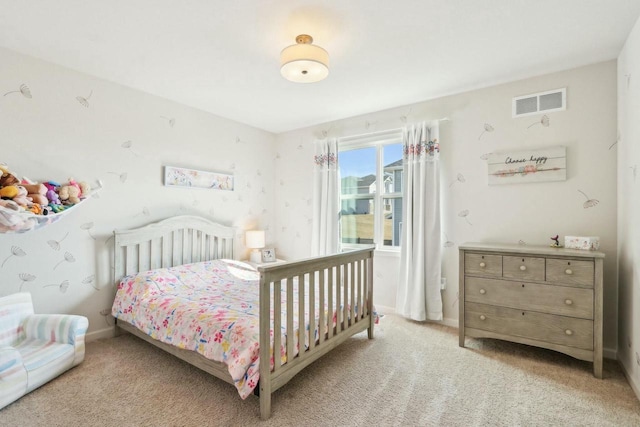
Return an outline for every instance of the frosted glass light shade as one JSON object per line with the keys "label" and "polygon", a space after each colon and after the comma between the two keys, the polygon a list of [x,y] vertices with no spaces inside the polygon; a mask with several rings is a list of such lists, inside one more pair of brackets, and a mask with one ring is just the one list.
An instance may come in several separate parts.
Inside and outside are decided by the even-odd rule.
{"label": "frosted glass light shade", "polygon": [[313,39],[307,35],[299,35],[296,39],[297,44],[289,46],[282,50],[280,57],[281,61],[281,73],[283,77],[290,81],[302,83],[310,83],[319,81],[327,77],[329,73],[329,56],[326,50],[318,46],[312,44]]}
{"label": "frosted glass light shade", "polygon": [[257,249],[265,247],[265,232],[261,230],[255,230],[251,231],[247,231],[245,236],[246,248]]}

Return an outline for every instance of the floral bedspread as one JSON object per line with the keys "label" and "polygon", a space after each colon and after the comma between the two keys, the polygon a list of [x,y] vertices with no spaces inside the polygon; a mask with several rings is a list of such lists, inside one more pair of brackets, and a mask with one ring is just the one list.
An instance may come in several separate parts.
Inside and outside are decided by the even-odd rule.
{"label": "floral bedspread", "polygon": [[[230,260],[216,260],[148,271],[125,277],[120,282],[112,309],[112,315],[135,326],[155,339],[185,349],[196,351],[208,359],[225,363],[241,397],[246,398],[258,384],[259,372],[259,273],[246,264]],[[297,353],[298,308],[297,283],[294,283],[294,330],[294,345]],[[286,330],[283,324],[280,354],[282,362],[286,362]],[[282,312],[286,313],[286,294],[282,292]],[[274,365],[272,356],[270,366]],[[316,318],[318,312],[316,300]],[[304,304],[308,311],[309,304]],[[308,330],[306,341],[308,346]]]}

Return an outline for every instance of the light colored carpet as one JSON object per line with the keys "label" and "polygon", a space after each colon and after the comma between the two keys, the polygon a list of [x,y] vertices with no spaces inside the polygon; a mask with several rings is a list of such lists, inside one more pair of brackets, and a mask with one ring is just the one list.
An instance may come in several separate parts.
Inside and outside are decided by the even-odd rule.
{"label": "light colored carpet", "polygon": [[368,340],[365,333],[354,337],[310,366],[274,394],[271,420],[259,421],[259,402],[255,395],[241,401],[234,387],[199,370],[128,334],[88,344],[86,360],[79,366],[0,411],[0,426],[283,426],[321,425],[326,426],[410,426],[414,425],[435,426],[640,426],[640,405],[616,363],[606,360],[603,381],[593,377],[590,364],[550,351],[494,340],[467,340],[468,349],[458,347],[457,330],[433,324],[421,324],[387,314],[376,328],[376,339]]}

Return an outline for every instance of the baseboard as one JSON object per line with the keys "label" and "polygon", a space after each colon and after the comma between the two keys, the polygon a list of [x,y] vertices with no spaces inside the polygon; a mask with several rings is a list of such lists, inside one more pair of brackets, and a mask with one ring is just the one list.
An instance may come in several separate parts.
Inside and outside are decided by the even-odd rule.
{"label": "baseboard", "polygon": [[[458,323],[457,319],[451,319],[445,318],[441,321],[427,321],[430,323],[442,324],[443,325],[458,328]],[[376,304],[375,306],[378,313],[383,315],[386,314],[395,314],[395,308],[380,305]]]}
{"label": "baseboard", "polygon": [[376,311],[379,315],[390,314],[395,314],[395,308],[390,307],[377,304],[373,304]]}
{"label": "baseboard", "polygon": [[115,336],[115,326],[110,327],[91,332],[85,335],[85,342],[89,342],[105,338],[111,338]]}
{"label": "baseboard", "polygon": [[619,364],[627,380],[636,396],[637,399],[640,400],[640,385],[634,378],[630,373],[630,371],[622,360],[618,360]]}
{"label": "baseboard", "polygon": [[442,321],[434,322],[447,326],[452,327],[457,329],[459,327],[458,320],[456,319],[447,318],[443,318],[443,320]]}
{"label": "baseboard", "polygon": [[606,360],[607,359],[617,360],[617,349],[605,348],[603,348],[603,356]]}

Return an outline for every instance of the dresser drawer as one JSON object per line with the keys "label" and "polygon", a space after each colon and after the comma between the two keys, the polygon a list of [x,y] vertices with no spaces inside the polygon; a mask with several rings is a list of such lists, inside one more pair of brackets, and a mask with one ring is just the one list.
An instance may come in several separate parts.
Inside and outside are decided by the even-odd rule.
{"label": "dresser drawer", "polygon": [[544,281],[545,277],[545,258],[529,257],[503,256],[503,277],[512,279],[521,280]]}
{"label": "dresser drawer", "polygon": [[557,283],[592,288],[594,284],[594,263],[591,261],[547,258],[546,263],[546,281],[552,283]]}
{"label": "dresser drawer", "polygon": [[502,269],[503,267],[501,255],[493,255],[474,253],[466,253],[464,261],[465,274],[485,276],[500,277],[502,276]]}
{"label": "dresser drawer", "polygon": [[554,315],[474,303],[465,303],[465,327],[489,331],[501,334],[521,337],[586,350],[593,350],[593,322],[589,320]]}
{"label": "dresser drawer", "polygon": [[490,279],[475,277],[468,277],[465,281],[465,301],[506,307],[587,319],[593,319],[593,294],[591,290],[572,287],[517,282],[513,281]]}

